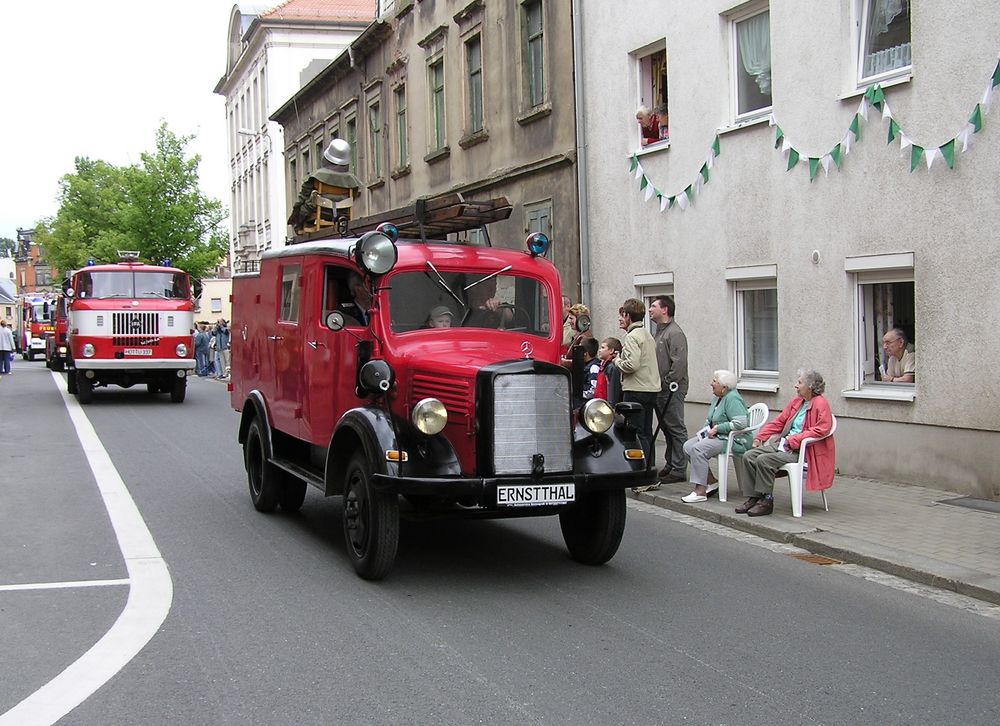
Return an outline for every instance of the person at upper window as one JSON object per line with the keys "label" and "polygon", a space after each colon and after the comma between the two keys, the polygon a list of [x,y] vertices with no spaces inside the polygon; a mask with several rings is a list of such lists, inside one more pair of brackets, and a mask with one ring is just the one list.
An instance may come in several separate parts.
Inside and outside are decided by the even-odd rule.
{"label": "person at upper window", "polygon": [[431,309],[425,324],[425,328],[450,328],[452,325],[453,314],[449,308],[443,305],[439,305]]}
{"label": "person at upper window", "polygon": [[641,134],[641,142],[643,146],[660,141],[660,121],[658,115],[643,105],[637,109],[635,117],[640,126]]}
{"label": "person at upper window", "polygon": [[356,176],[349,171],[351,150],[348,142],[342,139],[333,139],[324,151],[322,157],[327,166],[321,166],[310,173],[303,181],[297,200],[287,221],[298,234],[315,214],[316,206],[312,196],[316,186],[315,181],[325,185],[339,188],[340,193],[327,193],[323,196],[336,204],[350,196],[350,190],[359,189],[360,183]]}
{"label": "person at upper window", "polygon": [[351,272],[348,279],[348,289],[350,293],[350,299],[339,302],[336,309],[344,315],[346,325],[353,326],[363,326],[368,324],[368,312],[372,302],[372,297],[361,276],[355,272]]}
{"label": "person at upper window", "polygon": [[906,333],[900,328],[893,328],[883,336],[883,355],[884,365],[882,371],[882,381],[893,383],[915,383],[915,353],[908,344]]}

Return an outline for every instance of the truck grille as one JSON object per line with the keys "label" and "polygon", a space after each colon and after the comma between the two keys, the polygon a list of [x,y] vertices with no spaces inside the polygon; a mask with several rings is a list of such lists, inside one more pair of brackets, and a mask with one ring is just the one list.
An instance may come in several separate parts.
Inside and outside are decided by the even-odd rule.
{"label": "truck grille", "polygon": [[532,461],[535,454],[544,455],[544,468],[546,472],[572,471],[570,399],[569,379],[565,376],[556,374],[512,374],[496,376],[494,386],[494,470],[496,474],[532,474]]}
{"label": "truck grille", "polygon": [[157,312],[151,312],[130,311],[112,313],[112,346],[135,347],[151,347],[159,344],[159,317]]}
{"label": "truck grille", "polygon": [[444,405],[449,415],[449,421],[462,422],[471,432],[473,417],[473,384],[471,380],[461,378],[441,380],[439,375],[434,375],[423,373],[415,373],[412,380],[412,405],[425,398],[431,397],[440,400]]}

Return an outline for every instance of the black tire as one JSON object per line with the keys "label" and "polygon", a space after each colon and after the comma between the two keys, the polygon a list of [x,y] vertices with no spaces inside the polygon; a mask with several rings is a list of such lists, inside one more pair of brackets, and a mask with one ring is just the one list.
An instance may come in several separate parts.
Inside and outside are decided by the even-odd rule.
{"label": "black tire", "polygon": [[159,394],[161,391],[159,383],[147,383],[146,385],[147,393],[153,395]]}
{"label": "black tire", "polygon": [[618,550],[624,531],[626,515],[626,500],[624,489],[592,493],[583,498],[572,507],[559,513],[560,525],[567,548],[573,559],[586,565],[600,565],[610,560]]}
{"label": "black tire", "polygon": [[85,405],[91,403],[93,399],[93,381],[85,376],[83,371],[76,371],[77,391],[77,396],[80,403]]}
{"label": "black tire", "polygon": [[63,372],[65,368],[64,362],[61,360],[52,360],[51,370],[58,372]]}
{"label": "black tire", "polygon": [[278,495],[279,504],[282,510],[287,513],[293,513],[298,511],[302,506],[305,498],[307,487],[306,482],[284,472],[280,472],[282,480]]}
{"label": "black tire", "polygon": [[397,495],[377,491],[373,485],[368,461],[362,453],[356,453],[347,467],[343,499],[343,525],[345,544],[348,555],[358,575],[367,580],[377,580],[383,578],[392,567],[398,550],[399,532],[399,504]]}
{"label": "black tire", "polygon": [[78,395],[78,388],[76,374],[76,370],[69,370],[67,373],[67,392],[71,395]]}
{"label": "black tire", "polygon": [[255,418],[250,425],[244,445],[244,457],[248,478],[249,489],[252,502],[257,511],[268,513],[276,511],[281,482],[280,473],[268,460],[265,453],[263,429],[259,419]]}
{"label": "black tire", "polygon": [[171,385],[170,394],[171,402],[176,403],[181,403],[185,400],[186,388],[186,377],[181,378],[175,378]]}

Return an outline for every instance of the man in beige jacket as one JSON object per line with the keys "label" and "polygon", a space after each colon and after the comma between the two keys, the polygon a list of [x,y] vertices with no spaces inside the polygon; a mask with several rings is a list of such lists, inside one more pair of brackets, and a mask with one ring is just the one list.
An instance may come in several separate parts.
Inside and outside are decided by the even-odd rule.
{"label": "man in beige jacket", "polygon": [[[621,370],[623,402],[639,403],[643,410],[639,436],[646,454],[646,467],[655,468],[655,452],[652,436],[652,424],[657,396],[661,387],[654,340],[644,324],[646,309],[642,301],[635,299],[627,299],[619,310],[619,327],[626,331],[622,341],[622,350],[613,362]],[[659,483],[646,487],[639,487],[641,491],[659,488]]]}

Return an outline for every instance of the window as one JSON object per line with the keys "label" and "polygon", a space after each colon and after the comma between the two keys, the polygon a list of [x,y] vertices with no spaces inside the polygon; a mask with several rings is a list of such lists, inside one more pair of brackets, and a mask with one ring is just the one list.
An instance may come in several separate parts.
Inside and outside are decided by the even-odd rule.
{"label": "window", "polygon": [[314,139],[315,157],[317,168],[324,166],[324,158],[323,153],[325,147],[323,137],[321,136]]}
{"label": "window", "polygon": [[524,71],[526,84],[528,105],[533,108],[545,102],[544,52],[543,41],[544,43],[543,9],[541,0],[532,0],[523,4],[523,14],[525,45]]}
{"label": "window", "polygon": [[772,103],[771,79],[770,27],[768,6],[765,4],[743,14],[731,16],[732,55],[733,61],[732,75],[735,116],[736,121],[746,120],[769,113]]}
{"label": "window", "polygon": [[[669,138],[668,111],[667,57],[664,41],[660,41],[651,47],[635,52],[633,56],[637,65],[639,86],[636,108],[637,130],[640,146],[646,146]],[[640,112],[647,117],[640,118]]]}
{"label": "window", "polygon": [[860,85],[866,85],[909,70],[911,66],[910,0],[861,0],[858,71]]}
{"label": "window", "polygon": [[371,180],[374,181],[380,179],[382,175],[382,131],[381,110],[380,103],[376,101],[370,104],[368,108],[370,163]]}
{"label": "window", "polygon": [[407,130],[407,121],[406,92],[405,85],[401,85],[393,91],[395,114],[396,156],[397,167],[402,168],[408,165]]}
{"label": "window", "polygon": [[298,318],[300,288],[299,283],[300,265],[289,265],[282,268],[282,280],[281,287],[279,320],[289,322],[297,322]]}
{"label": "window", "polygon": [[346,140],[350,146],[350,161],[349,170],[352,174],[357,172],[357,123],[356,118],[351,117],[346,123]]}
{"label": "window", "polygon": [[[889,382],[887,378],[915,371],[917,331],[915,317],[915,291],[912,253],[891,254],[848,258],[845,262],[846,271],[853,275],[855,291],[856,359],[856,373],[855,392],[847,391],[865,397],[914,399],[915,382]],[[888,339],[890,346],[883,345]]]}
{"label": "window", "polygon": [[288,174],[293,195],[298,193],[298,179],[297,168],[295,159],[291,159],[288,164],[289,170],[289,174]]}
{"label": "window", "polygon": [[445,128],[445,103],[444,68],[443,59],[438,59],[429,65],[428,73],[430,96],[431,118],[431,144],[432,150],[444,149],[446,143]]}
{"label": "window", "polygon": [[738,373],[739,377],[778,377],[778,367],[777,287],[757,287],[751,283],[738,283],[736,292],[737,342],[737,353]]}
{"label": "window", "polygon": [[301,153],[302,174],[308,175],[312,168],[310,165],[310,154],[309,149],[303,149]]}
{"label": "window", "polygon": [[222,313],[222,302],[221,298],[211,298],[210,304],[212,313]]}
{"label": "window", "polygon": [[466,42],[467,85],[468,101],[468,124],[467,133],[471,134],[483,130],[483,83],[481,45],[481,37],[477,35]]}
{"label": "window", "polygon": [[[525,205],[526,231],[529,234],[540,232],[546,234],[551,240],[552,236],[552,203],[550,199],[544,201]],[[552,259],[551,252],[553,248],[550,244],[549,252],[545,255]]]}

